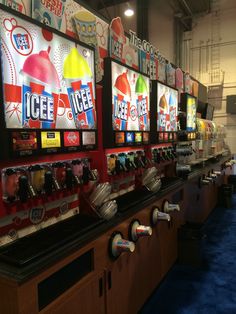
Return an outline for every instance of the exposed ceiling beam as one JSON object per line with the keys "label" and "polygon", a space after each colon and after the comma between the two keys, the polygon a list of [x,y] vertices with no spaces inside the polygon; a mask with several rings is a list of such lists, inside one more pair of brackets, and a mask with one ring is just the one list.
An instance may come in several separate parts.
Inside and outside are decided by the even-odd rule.
{"label": "exposed ceiling beam", "polygon": [[193,16],[193,13],[190,7],[186,1],[184,0],[179,0],[182,5],[184,6],[185,10],[187,10],[188,14],[188,15]]}
{"label": "exposed ceiling beam", "polygon": [[[187,31],[191,30],[191,21],[192,17],[190,16],[185,15],[185,13],[182,8],[178,2],[178,1],[169,0],[168,2],[170,6],[173,10],[174,14],[175,12],[174,17],[181,22],[184,27],[184,30]],[[186,21],[187,20],[189,21]]]}
{"label": "exposed ceiling beam", "polygon": [[117,5],[128,2],[127,0],[115,0],[117,1],[111,0],[107,0],[101,1],[102,0],[98,1],[97,6],[97,8],[98,10],[107,8],[112,6]]}

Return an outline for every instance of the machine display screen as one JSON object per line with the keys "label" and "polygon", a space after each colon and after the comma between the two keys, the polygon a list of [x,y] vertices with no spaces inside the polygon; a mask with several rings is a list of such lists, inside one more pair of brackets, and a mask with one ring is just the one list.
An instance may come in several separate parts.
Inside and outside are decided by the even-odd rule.
{"label": "machine display screen", "polygon": [[95,73],[94,50],[67,38],[47,29],[15,15],[9,11],[0,9],[1,64],[1,68],[3,80],[3,103],[6,128],[17,129],[96,129],[97,125],[95,102]]}
{"label": "machine display screen", "polygon": [[189,95],[185,95],[188,97],[186,97],[187,117],[186,130],[189,131],[195,131],[196,129],[196,98]]}
{"label": "machine display screen", "polygon": [[133,143],[135,138],[135,136],[133,132],[127,132],[126,135],[126,142],[129,143]]}
{"label": "machine display screen", "polygon": [[111,65],[112,93],[112,122],[113,130],[118,131],[150,131],[150,119],[149,115],[150,107],[150,95],[149,78],[146,76],[112,60]]}
{"label": "machine display screen", "polygon": [[157,131],[177,131],[178,99],[178,92],[177,90],[170,87],[159,82],[157,82]]}

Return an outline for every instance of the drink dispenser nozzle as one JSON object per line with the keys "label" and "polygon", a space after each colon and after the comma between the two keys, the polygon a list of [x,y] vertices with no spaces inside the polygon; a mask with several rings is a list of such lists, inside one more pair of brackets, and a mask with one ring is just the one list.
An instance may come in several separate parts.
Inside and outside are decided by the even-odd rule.
{"label": "drink dispenser nozzle", "polygon": [[82,163],[80,159],[75,159],[77,160],[73,160],[71,164],[74,178],[76,185],[80,185],[81,184],[81,180],[83,172],[83,167]]}
{"label": "drink dispenser nozzle", "polygon": [[203,176],[199,178],[199,187],[201,187],[205,185],[209,185],[210,183],[210,181],[205,178],[207,177]]}
{"label": "drink dispenser nozzle", "polygon": [[174,204],[170,203],[167,201],[165,201],[163,207],[163,209],[164,213],[168,213],[177,210],[175,211],[180,211],[180,207],[179,204]]}
{"label": "drink dispenser nozzle", "polygon": [[30,183],[32,188],[29,189],[32,190],[32,189],[35,191],[34,194],[39,193],[37,194],[41,194],[43,190],[44,184],[44,176],[45,170],[41,165],[37,164],[38,165],[33,165],[28,168],[28,169],[30,176]]}
{"label": "drink dispenser nozzle", "polygon": [[136,153],[142,168],[145,168],[146,165],[145,162],[142,157],[143,152],[141,151],[137,151]]}
{"label": "drink dispenser nozzle", "polygon": [[208,174],[208,177],[212,178],[213,180],[217,178],[217,175],[212,172],[214,171],[210,171]]}
{"label": "drink dispenser nozzle", "polygon": [[220,176],[221,175],[221,171],[219,171],[213,170],[213,174],[216,174],[214,175]]}
{"label": "drink dispenser nozzle", "polygon": [[116,162],[117,158],[116,155],[112,154],[111,154],[108,159],[108,169],[111,175],[114,175],[116,172]]}
{"label": "drink dispenser nozzle", "polygon": [[53,184],[54,186],[53,177],[52,171],[49,170],[45,172],[44,187],[45,193],[49,195],[52,194],[53,190]]}
{"label": "drink dispenser nozzle", "polygon": [[167,213],[165,213],[161,212],[159,208],[158,207],[154,207],[152,211],[151,221],[154,226],[159,220],[163,220],[169,222],[170,222],[171,218],[169,214]]}
{"label": "drink dispenser nozzle", "polygon": [[124,239],[121,233],[119,232],[114,232],[110,238],[109,247],[110,256],[113,258],[118,258],[122,252],[130,252],[130,253],[134,252],[135,248],[135,244],[132,242]]}
{"label": "drink dispenser nozzle", "polygon": [[134,157],[134,163],[137,168],[144,168],[145,167],[141,160],[140,159],[137,153],[136,153]]}
{"label": "drink dispenser nozzle", "polygon": [[153,160],[155,163],[159,163],[158,156],[158,152],[156,148],[155,147],[152,151],[152,156]]}
{"label": "drink dispenser nozzle", "polygon": [[126,156],[125,161],[125,166],[128,171],[130,171],[132,169],[132,165],[128,156]]}
{"label": "drink dispenser nozzle", "polygon": [[157,151],[159,151],[160,159],[160,161],[165,161],[165,158],[164,153],[162,148],[161,148]]}
{"label": "drink dispenser nozzle", "polygon": [[90,178],[90,170],[88,166],[84,165],[83,168],[82,180],[84,184],[87,184],[89,182]]}
{"label": "drink dispenser nozzle", "polygon": [[116,159],[115,164],[115,170],[116,174],[120,175],[119,174],[121,173],[122,169],[121,163],[119,159]]}
{"label": "drink dispenser nozzle", "polygon": [[18,180],[19,184],[19,188],[18,192],[19,198],[21,202],[26,202],[28,198],[28,179],[26,175],[20,175]]}
{"label": "drink dispenser nozzle", "polygon": [[171,160],[168,148],[164,148],[164,150],[166,158],[167,161]]}
{"label": "drink dispenser nozzle", "polygon": [[74,177],[73,174],[72,169],[71,167],[67,167],[66,170],[66,175],[65,184],[67,189],[71,189],[73,186]]}
{"label": "drink dispenser nozzle", "polygon": [[136,165],[134,160],[135,156],[133,152],[129,152],[128,155],[128,159],[129,157],[130,164],[133,169],[137,169]]}
{"label": "drink dispenser nozzle", "polygon": [[52,166],[54,170],[54,174],[53,178],[54,182],[55,190],[59,190],[64,187],[66,175],[65,168],[65,166],[63,162],[57,162],[52,165]]}
{"label": "drink dispenser nozzle", "polygon": [[213,178],[209,176],[205,176],[205,178],[204,179],[210,182],[213,182]]}
{"label": "drink dispenser nozzle", "polygon": [[139,221],[137,219],[130,224],[129,231],[129,236],[131,240],[135,242],[141,237],[147,236],[151,236],[152,234],[152,228],[149,226],[147,226],[141,225]]}
{"label": "drink dispenser nozzle", "polygon": [[122,171],[123,171],[127,172],[128,170],[126,166],[126,154],[124,153],[120,153],[119,155],[118,153],[118,158],[120,162],[120,164]]}
{"label": "drink dispenser nozzle", "polygon": [[17,196],[17,192],[19,187],[18,184],[18,175],[15,169],[9,168],[5,170],[5,177],[4,188],[5,200],[8,202],[14,202]]}

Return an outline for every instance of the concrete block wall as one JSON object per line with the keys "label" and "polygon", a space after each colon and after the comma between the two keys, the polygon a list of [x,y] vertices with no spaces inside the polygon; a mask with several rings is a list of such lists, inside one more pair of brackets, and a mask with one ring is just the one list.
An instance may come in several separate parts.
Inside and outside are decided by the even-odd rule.
{"label": "concrete block wall", "polygon": [[[221,85],[222,88],[216,88],[214,93],[209,95],[209,102],[216,106],[215,110],[214,119],[217,123],[221,123],[225,124],[227,133],[226,141],[235,155],[236,151],[236,143],[235,139],[236,131],[236,115],[226,113],[226,95],[236,95],[236,35],[235,31],[236,27],[236,0],[215,0],[214,3],[218,3],[218,11],[213,11],[207,15],[194,18],[189,51],[190,67],[189,72],[201,82],[211,88],[212,85]],[[212,80],[213,70],[214,47],[219,50],[219,76],[217,81]]]}

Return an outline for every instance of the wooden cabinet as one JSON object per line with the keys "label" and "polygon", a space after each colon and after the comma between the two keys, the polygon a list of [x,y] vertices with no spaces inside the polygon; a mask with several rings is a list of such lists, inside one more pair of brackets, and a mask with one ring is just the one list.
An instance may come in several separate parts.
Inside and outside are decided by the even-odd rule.
{"label": "wooden cabinet", "polygon": [[107,313],[118,314],[127,314],[138,313],[135,310],[138,300],[135,300],[134,293],[135,288],[134,287],[135,283],[138,279],[139,273],[135,274],[135,269],[134,260],[132,254],[124,253],[112,265],[108,268],[106,272],[107,280]]}
{"label": "wooden cabinet", "polygon": [[101,245],[100,241],[97,240],[90,243],[86,246],[62,259],[47,269],[38,274],[29,280],[20,285],[14,284],[7,280],[0,279],[0,285],[1,297],[4,298],[4,302],[0,302],[0,313],[13,314],[35,314],[39,313],[48,314],[64,314],[91,313],[105,314],[105,284],[104,271],[101,267],[104,263],[100,256],[97,256]]}
{"label": "wooden cabinet", "polygon": [[[123,253],[117,260],[108,262],[106,273],[107,281],[107,313],[118,314],[136,314],[161,280],[161,261],[158,232],[158,228],[157,226],[153,228],[153,232],[151,236],[141,238],[137,240],[135,250],[133,253]],[[138,219],[141,225],[150,225],[151,210],[152,206],[149,207],[136,214],[127,221],[117,226],[117,230],[121,231],[126,239],[128,238],[128,233],[129,225],[134,219]]]}
{"label": "wooden cabinet", "polygon": [[163,278],[169,270],[173,265],[175,262],[177,258],[177,230],[173,224],[172,223],[164,222],[160,222],[158,226],[158,232],[160,239],[160,246],[161,266],[161,272]]}
{"label": "wooden cabinet", "polygon": [[105,290],[104,273],[102,272],[97,275],[89,280],[87,278],[85,282],[82,281],[77,285],[65,292],[62,296],[57,299],[43,310],[39,313],[46,314],[72,314],[87,313],[105,314]]}
{"label": "wooden cabinet", "polygon": [[[206,186],[200,190],[195,179],[190,186],[185,186],[185,190],[181,187],[149,205],[121,222],[82,248],[70,254],[46,269],[28,281],[19,286],[13,282],[8,282],[0,279],[0,290],[4,300],[0,305],[0,313],[18,314],[82,314],[136,314],[175,262],[177,258],[177,229],[186,221],[186,210],[195,214],[191,216],[196,223],[196,217],[202,219],[205,205],[204,200],[207,196],[208,191]],[[139,220],[141,225],[151,225],[151,213],[154,206],[162,210],[164,200],[180,205],[180,212],[170,212],[171,222],[159,221],[152,229],[152,235],[138,239],[134,253],[122,253],[115,261],[108,256],[108,248],[109,240],[114,231],[120,231],[125,239],[129,239],[129,225],[135,220]],[[53,296],[47,300],[47,290],[46,294],[46,300],[42,298],[43,287],[47,287],[50,295],[55,288]],[[71,276],[72,284],[66,286],[64,290],[59,288],[67,279]],[[60,280],[53,282],[55,274],[61,274],[62,269],[67,269]],[[77,272],[77,266],[83,265],[83,271],[77,273],[78,278],[73,281],[73,274]],[[53,285],[50,289],[47,282],[52,278]],[[72,265],[72,271],[68,270],[68,265]],[[211,193],[215,193],[213,187]],[[74,265],[75,260],[79,263]]]}

